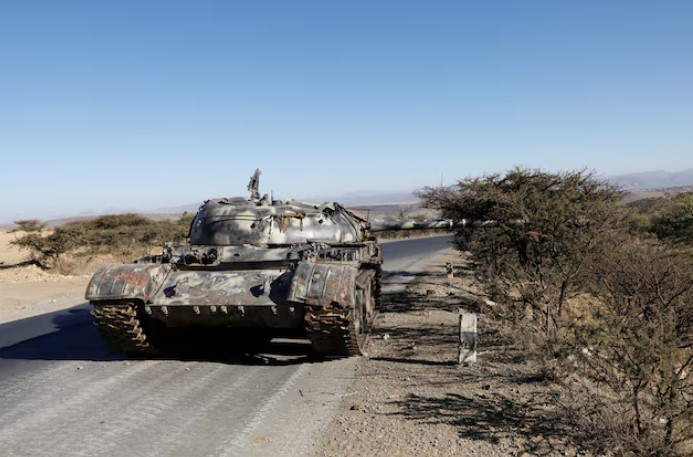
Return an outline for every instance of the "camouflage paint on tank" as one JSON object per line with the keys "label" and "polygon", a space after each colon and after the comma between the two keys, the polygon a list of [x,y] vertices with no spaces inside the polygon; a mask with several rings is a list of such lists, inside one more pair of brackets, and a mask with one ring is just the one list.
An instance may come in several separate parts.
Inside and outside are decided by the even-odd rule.
{"label": "camouflage paint on tank", "polygon": [[408,230],[450,229],[451,230],[455,225],[452,220],[435,220],[431,221],[372,221],[369,228],[371,232],[393,231]]}
{"label": "camouflage paint on tank", "polygon": [[317,205],[292,201],[250,201],[239,198],[210,200],[201,206],[191,226],[190,235],[190,244],[209,245],[281,245],[312,242],[350,243],[363,241],[367,238],[368,223],[336,203]]}
{"label": "camouflage paint on tank", "polygon": [[172,271],[151,302],[145,309],[148,314],[172,327],[198,326],[207,327],[242,327],[300,329],[302,325],[303,307],[288,302],[287,295],[293,275],[292,271],[270,270],[240,271],[233,272],[225,271],[188,271]]}
{"label": "camouflage paint on tank", "polygon": [[168,273],[172,269],[172,265],[150,264],[116,264],[103,267],[94,274],[89,283],[84,298],[90,301],[136,299],[146,302],[150,301]]}
{"label": "camouflage paint on tank", "polygon": [[302,262],[296,268],[289,292],[288,297],[290,301],[325,307],[332,306],[344,308],[353,307],[355,300],[354,294],[356,279],[359,270],[357,265]]}
{"label": "camouflage paint on tank", "polygon": [[245,271],[221,271],[213,272],[199,271],[175,271],[168,275],[161,288],[152,301],[152,305],[161,306],[262,306],[287,305],[287,295],[293,272],[273,270]]}

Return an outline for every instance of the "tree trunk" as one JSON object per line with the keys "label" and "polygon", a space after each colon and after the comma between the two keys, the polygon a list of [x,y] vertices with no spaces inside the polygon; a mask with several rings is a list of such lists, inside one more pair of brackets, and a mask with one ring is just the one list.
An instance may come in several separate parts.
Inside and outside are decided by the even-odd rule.
{"label": "tree trunk", "polygon": [[633,386],[633,405],[635,416],[635,423],[636,427],[635,428],[636,436],[640,439],[642,432],[641,415],[639,399],[640,386],[638,385]]}

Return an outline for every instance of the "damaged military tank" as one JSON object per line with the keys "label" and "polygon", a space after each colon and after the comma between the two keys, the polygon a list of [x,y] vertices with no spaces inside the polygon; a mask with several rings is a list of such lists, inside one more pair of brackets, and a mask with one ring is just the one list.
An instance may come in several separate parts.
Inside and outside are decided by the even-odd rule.
{"label": "damaged military tank", "polygon": [[190,227],[187,244],[166,243],[161,255],[140,259],[134,263],[109,265],[98,270],[91,279],[85,295],[93,307],[92,314],[99,332],[111,347],[132,356],[148,356],[166,351],[172,340],[183,346],[193,330],[201,334],[217,331],[238,336],[240,340],[268,340],[276,336],[307,337],[316,353],[322,355],[351,356],[364,354],[365,341],[378,307],[382,258],[374,232],[380,230],[445,227],[445,221],[395,226],[388,224],[376,227],[364,218],[336,203],[318,205],[286,200],[275,200],[259,193],[259,169],[248,184],[250,198],[225,198],[208,200],[199,209]]}

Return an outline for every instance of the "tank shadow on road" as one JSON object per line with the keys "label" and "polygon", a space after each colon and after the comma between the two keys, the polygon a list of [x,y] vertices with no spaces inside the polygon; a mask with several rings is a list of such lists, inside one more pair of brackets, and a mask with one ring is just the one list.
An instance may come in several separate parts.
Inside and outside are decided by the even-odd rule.
{"label": "tank shadow on road", "polygon": [[[104,342],[92,322],[88,309],[70,309],[55,316],[52,320],[54,330],[42,335],[31,338],[9,346],[0,348],[0,360],[44,360],[55,361],[66,360],[89,361],[121,361],[129,358],[113,350]],[[284,339],[266,344],[260,347],[229,348],[229,346],[214,346],[221,343],[217,340],[211,341],[199,340],[186,344],[184,349],[179,349],[168,353],[164,356],[151,357],[156,360],[205,361],[238,365],[286,365],[321,362],[327,360],[317,356],[306,341]],[[29,318],[22,323],[26,327],[32,325]]]}
{"label": "tank shadow on road", "polygon": [[399,357],[401,358],[389,357],[371,357],[370,360],[400,363],[409,364],[424,365],[441,366],[455,366],[458,364],[454,361],[442,361],[432,360],[418,359]]}

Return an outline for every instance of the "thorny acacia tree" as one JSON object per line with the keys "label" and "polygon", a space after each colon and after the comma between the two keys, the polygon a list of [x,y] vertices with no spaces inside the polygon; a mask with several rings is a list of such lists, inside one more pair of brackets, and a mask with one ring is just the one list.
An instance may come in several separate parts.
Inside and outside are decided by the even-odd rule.
{"label": "thorny acacia tree", "polygon": [[[471,252],[482,283],[500,304],[497,308],[516,317],[513,334],[538,338],[539,349],[557,349],[555,363],[573,372],[572,401],[567,404],[568,411],[576,410],[575,419],[594,447],[621,455],[666,455],[687,454],[693,434],[693,267],[689,250],[638,237],[618,201],[618,190],[595,179],[591,172],[581,171],[555,173],[517,168],[504,174],[460,180],[455,188],[426,188],[420,194],[426,207],[438,209],[443,216],[457,220],[494,221],[489,224],[469,225],[458,230],[457,243],[460,248]],[[677,220],[683,220],[687,213],[676,212]],[[677,224],[678,233],[691,227]],[[545,361],[546,352],[533,353]]]}
{"label": "thorny acacia tree", "polygon": [[40,221],[36,219],[30,219],[26,220],[20,220],[13,222],[17,227],[10,232],[22,231],[27,232],[40,232],[46,228],[47,224]]}
{"label": "thorny acacia tree", "polygon": [[600,387],[594,391],[602,396],[600,403],[608,403],[610,408],[580,408],[583,418],[599,425],[610,411],[618,411],[620,420],[628,427],[608,434],[605,442],[640,455],[674,454],[674,450],[693,436],[693,320],[693,263],[689,255],[665,245],[644,241],[624,244],[600,261],[595,268],[595,279],[589,294],[597,299],[590,301],[589,318],[579,320],[574,327],[577,347],[590,348],[575,352],[581,359],[581,372]]}
{"label": "thorny acacia tree", "polygon": [[661,214],[653,220],[652,231],[660,238],[693,245],[693,194],[686,194],[675,199],[662,215]]}
{"label": "thorny acacia tree", "polygon": [[443,217],[457,220],[494,221],[481,227],[471,223],[457,230],[456,243],[462,249],[470,251],[478,266],[477,271],[488,292],[515,319],[526,318],[536,334],[550,341],[560,337],[560,330],[568,301],[583,290],[585,284],[593,279],[588,268],[594,257],[615,243],[617,233],[624,225],[624,217],[617,204],[619,193],[617,189],[596,179],[593,173],[584,170],[555,173],[532,169],[516,168],[504,173],[460,180],[454,188],[425,188],[419,194],[425,206],[439,211]]}

